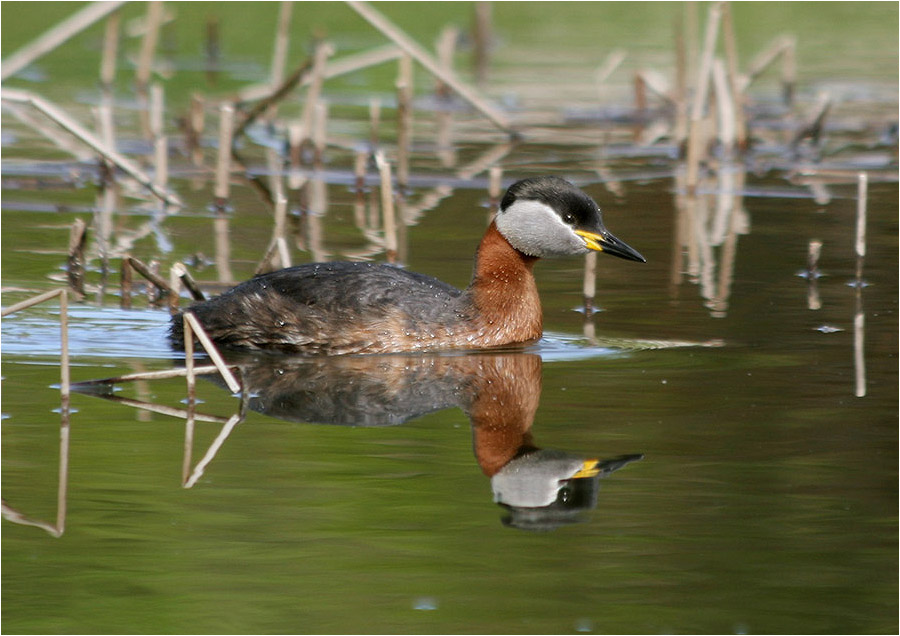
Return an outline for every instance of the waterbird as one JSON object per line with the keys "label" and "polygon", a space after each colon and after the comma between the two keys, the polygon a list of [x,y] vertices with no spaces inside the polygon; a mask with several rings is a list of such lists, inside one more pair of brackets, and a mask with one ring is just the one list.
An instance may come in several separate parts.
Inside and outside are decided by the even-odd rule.
{"label": "waterbird", "polygon": [[[329,262],[309,263],[255,276],[218,296],[188,307],[214,342],[221,347],[305,355],[340,355],[492,348],[536,341],[543,333],[542,309],[532,268],[540,258],[585,254],[592,250],[633,261],[646,262],[644,256],[611,234],[602,221],[600,208],[591,197],[565,179],[554,175],[520,179],[508,188],[477,249],[472,280],[463,291],[438,279],[393,265],[368,262]],[[183,348],[183,319],[178,313],[172,319],[170,336],[174,347]]]}

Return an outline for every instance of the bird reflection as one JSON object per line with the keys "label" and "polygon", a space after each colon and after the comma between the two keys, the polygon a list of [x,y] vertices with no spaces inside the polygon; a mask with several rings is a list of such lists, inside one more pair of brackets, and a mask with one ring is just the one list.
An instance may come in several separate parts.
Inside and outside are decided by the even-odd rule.
{"label": "bird reflection", "polygon": [[248,409],[287,421],[370,427],[398,425],[431,412],[459,406],[472,422],[474,454],[483,473],[490,479],[495,501],[506,510],[504,525],[528,530],[549,530],[559,526],[584,520],[584,513],[596,507],[600,479],[643,456],[637,454],[602,460],[536,446],[531,430],[541,394],[542,360],[539,355],[519,352],[465,354],[350,356],[311,358],[292,358],[239,355],[228,360],[238,366]]}

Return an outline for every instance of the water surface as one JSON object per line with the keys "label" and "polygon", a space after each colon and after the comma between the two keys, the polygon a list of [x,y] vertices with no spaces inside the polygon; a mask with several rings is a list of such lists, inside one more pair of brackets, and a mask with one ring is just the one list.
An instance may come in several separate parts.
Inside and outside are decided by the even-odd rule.
{"label": "water surface", "polygon": [[[784,151],[791,134],[763,133],[746,162],[713,164],[694,200],[687,200],[673,144],[637,145],[606,118],[632,84],[625,72],[606,104],[590,104],[594,89],[561,73],[553,81],[572,90],[548,98],[520,79],[545,67],[584,74],[584,49],[601,23],[616,47],[630,44],[622,33],[648,31],[629,64],[670,64],[671,15],[640,21],[628,6],[573,3],[537,21],[543,3],[496,3],[497,67],[508,69],[495,94],[522,98],[512,106],[594,117],[595,127],[561,117],[558,131],[576,131],[571,142],[530,138],[495,155],[506,180],[548,172],[573,178],[601,203],[608,228],[647,257],[645,265],[598,256],[597,312],[583,312],[581,259],[539,262],[536,272],[545,312],[545,338],[525,349],[475,354],[363,357],[335,360],[240,359],[247,392],[236,396],[211,376],[198,383],[196,405],[188,404],[184,378],[122,383],[113,390],[72,393],[68,433],[60,434],[58,306],[51,302],[3,319],[3,617],[7,631],[19,633],[307,633],[656,633],[880,633],[897,631],[897,269],[896,76],[877,76],[865,52],[848,56],[833,20],[813,39],[799,17],[801,106],[808,109],[822,86],[842,86],[823,148],[806,166]],[[4,111],[3,306],[63,283],[69,228],[76,217],[90,221],[98,207],[95,165],[74,161]],[[487,172],[465,169],[495,151],[496,133],[460,114],[456,165],[445,167],[432,142],[432,114],[419,114],[409,205],[418,209],[401,240],[403,265],[463,287],[488,214]],[[166,339],[168,311],[148,306],[140,286],[131,310],[120,309],[116,257],[104,288],[99,257],[89,260],[87,297],[69,308],[73,382],[181,366]],[[210,284],[222,277],[211,179],[200,179],[175,149],[171,185],[187,203],[176,215],[161,218],[154,201],[129,192],[116,207],[114,236],[140,259],[188,263],[197,278]],[[288,191],[294,262],[367,254],[382,262],[385,254],[357,224],[360,200],[352,185],[352,151],[334,146],[321,171],[305,171],[320,190]],[[234,8],[221,8],[224,50],[216,87],[206,85],[201,48],[184,44],[204,28],[206,11],[186,2],[163,42],[178,70],[166,86],[173,115],[191,99],[188,84],[223,93],[266,76],[267,56],[275,8],[239,35],[232,31]],[[252,180],[234,180],[227,218],[230,274],[236,281],[251,276],[272,235],[272,216],[256,185],[271,183],[263,130],[240,147]],[[394,67],[328,85],[337,136],[367,137],[367,101],[376,87],[390,108]],[[92,69],[54,81],[13,78],[83,114],[100,99]],[[770,10],[750,3],[735,6],[740,39],[753,52],[769,40],[765,23],[822,7],[783,3]],[[857,284],[854,245],[857,172],[869,172],[867,243],[862,285]],[[124,69],[116,100],[123,146],[137,157],[146,154]],[[896,11],[856,2],[860,33],[894,46]],[[339,43],[357,49],[382,43],[355,19],[342,22],[313,2]],[[429,5],[415,34],[424,43],[450,20],[469,20],[457,5]],[[97,60],[97,28],[66,46],[74,59]],[[811,240],[823,243],[818,277],[802,277]],[[65,66],[56,52],[37,68],[55,79]],[[775,109],[774,82],[762,85],[754,103]],[[874,53],[896,67],[896,51],[873,45]],[[321,215],[308,213],[315,192],[326,194]],[[394,19],[409,27],[409,15],[387,4]]]}

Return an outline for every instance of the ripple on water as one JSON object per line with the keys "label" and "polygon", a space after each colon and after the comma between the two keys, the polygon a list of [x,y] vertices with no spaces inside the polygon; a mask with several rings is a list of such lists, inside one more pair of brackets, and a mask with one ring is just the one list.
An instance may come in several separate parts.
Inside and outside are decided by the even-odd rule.
{"label": "ripple on water", "polygon": [[[167,336],[169,321],[169,313],[161,310],[123,310],[116,307],[95,307],[77,305],[69,308],[69,347],[72,358],[126,358],[169,359],[180,354],[171,350]],[[569,361],[625,355],[630,352],[654,349],[690,346],[718,346],[722,343],[702,343],[675,341],[659,341],[624,339],[600,339],[588,340],[580,336],[558,333],[546,333],[540,341],[527,348],[527,352],[539,354],[546,362]],[[60,338],[58,312],[55,308],[51,309],[42,308],[11,315],[2,321],[2,351],[7,355],[43,357],[59,355]]]}
{"label": "ripple on water", "polygon": [[[151,359],[171,358],[173,354],[167,338],[169,315],[166,311],[150,310],[124,310],[114,307],[96,307],[76,305],[69,308],[69,352],[72,357],[145,358]],[[2,350],[5,355],[32,356],[58,356],[60,349],[60,330],[58,309],[30,309],[4,318],[2,322]]]}

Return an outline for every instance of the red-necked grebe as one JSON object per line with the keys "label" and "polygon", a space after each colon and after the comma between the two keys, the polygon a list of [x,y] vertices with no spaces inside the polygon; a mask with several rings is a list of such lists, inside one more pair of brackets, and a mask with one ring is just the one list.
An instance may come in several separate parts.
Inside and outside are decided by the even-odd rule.
{"label": "red-necked grebe", "polygon": [[[603,225],[599,208],[590,197],[564,179],[549,176],[519,180],[508,189],[477,250],[472,281],[464,291],[428,276],[390,265],[361,262],[310,263],[257,276],[214,298],[193,305],[189,308],[218,346],[309,355],[328,355],[487,348],[532,341],[542,336],[542,311],[532,269],[539,258],[582,254],[594,250],[642,263],[646,260],[636,251],[612,235]],[[182,319],[179,314],[173,319],[171,337],[175,347],[183,347]]]}

